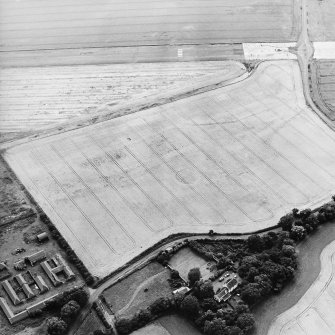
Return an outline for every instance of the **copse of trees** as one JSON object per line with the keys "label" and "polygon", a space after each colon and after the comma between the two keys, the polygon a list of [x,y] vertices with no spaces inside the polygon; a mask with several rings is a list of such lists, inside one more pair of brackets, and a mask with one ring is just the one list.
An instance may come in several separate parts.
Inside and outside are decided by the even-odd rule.
{"label": "copse of trees", "polygon": [[66,322],[60,318],[56,317],[51,317],[53,318],[49,318],[47,322],[47,326],[48,334],[53,335],[64,335],[66,332],[68,326]]}
{"label": "copse of trees", "polygon": [[81,308],[87,303],[88,299],[88,295],[84,288],[80,287],[75,287],[63,292],[54,298],[50,300],[46,301],[44,309],[45,310],[59,315],[59,317],[52,317],[47,320],[47,327],[49,335],[61,335],[65,334],[68,327],[75,319]]}

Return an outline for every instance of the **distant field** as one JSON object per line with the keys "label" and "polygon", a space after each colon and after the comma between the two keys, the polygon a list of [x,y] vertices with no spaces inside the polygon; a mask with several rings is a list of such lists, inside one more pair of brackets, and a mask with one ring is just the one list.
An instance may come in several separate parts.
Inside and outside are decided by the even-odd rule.
{"label": "distant field", "polygon": [[335,41],[335,2],[332,0],[308,0],[306,1],[308,8],[308,27],[309,35],[312,41]]}
{"label": "distant field", "polygon": [[[148,0],[137,0],[125,2],[118,0],[83,0],[79,2],[74,0],[60,0],[56,3],[33,0],[24,1],[0,1],[0,8],[0,59],[2,64],[21,66],[25,64],[79,64],[86,59],[87,63],[100,61],[119,59],[121,54],[124,61],[138,61],[143,58],[161,60],[168,56],[177,58],[176,45],[199,45],[189,57],[196,59],[198,50],[208,57],[212,56],[210,46],[203,49],[201,45],[220,44],[227,44],[221,57],[243,56],[242,48],[228,44],[246,42],[285,42],[297,40],[296,20],[298,8],[293,0],[185,0],[168,1]],[[114,49],[120,47],[127,47],[127,49]]]}
{"label": "distant field", "polygon": [[331,335],[335,334],[335,322],[334,318],[335,304],[335,281],[334,277],[335,267],[335,242],[331,242],[323,251],[321,255],[321,271],[318,278],[296,305],[279,316],[273,323],[267,335],[309,335],[313,334]]}
{"label": "distant field", "polygon": [[274,225],[282,214],[296,207],[314,206],[334,193],[335,185],[335,135],[305,104],[299,68],[296,62],[291,61],[263,62],[254,74],[242,82],[158,107],[69,132],[44,138],[11,148],[4,153],[13,169],[93,274],[104,276],[151,245],[170,234],[180,232],[208,232],[210,228],[220,232],[248,232]]}
{"label": "distant field", "polygon": [[42,128],[56,125],[79,116],[93,116],[106,107],[119,105],[137,98],[163,92],[168,89],[174,89],[184,85],[190,85],[200,78],[205,78],[215,75],[224,78],[234,77],[244,72],[244,66],[237,62],[200,62],[194,63],[184,62],[176,63],[117,64],[103,65],[35,67],[0,69],[0,132],[22,132],[35,131]]}
{"label": "distant field", "polygon": [[312,93],[314,100],[319,106],[325,105],[322,111],[333,121],[335,121],[335,53],[334,56],[334,60],[319,60],[315,61],[312,65]]}

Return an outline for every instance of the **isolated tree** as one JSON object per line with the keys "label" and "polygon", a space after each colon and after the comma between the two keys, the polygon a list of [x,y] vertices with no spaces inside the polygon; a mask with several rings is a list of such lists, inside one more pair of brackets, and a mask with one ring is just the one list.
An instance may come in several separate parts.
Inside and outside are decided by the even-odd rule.
{"label": "isolated tree", "polygon": [[188,274],[188,279],[191,286],[193,286],[196,282],[200,280],[201,276],[200,269],[198,268],[194,268],[190,269],[190,270]]}
{"label": "isolated tree", "polygon": [[255,321],[254,316],[250,313],[244,313],[240,315],[239,315],[236,321],[236,325],[246,333],[252,329],[255,323]]}
{"label": "isolated tree", "polygon": [[199,313],[200,307],[198,300],[195,296],[191,295],[187,295],[183,300],[180,307],[181,311],[186,315],[192,318],[196,318]]}
{"label": "isolated tree", "polygon": [[48,319],[47,324],[48,334],[53,335],[61,335],[65,334],[67,329],[67,325],[66,322],[61,319],[57,317],[52,317]]}
{"label": "isolated tree", "polygon": [[71,300],[61,308],[61,310],[60,314],[63,320],[65,320],[68,322],[75,317],[78,313],[80,309],[80,305],[76,302],[77,301]]}

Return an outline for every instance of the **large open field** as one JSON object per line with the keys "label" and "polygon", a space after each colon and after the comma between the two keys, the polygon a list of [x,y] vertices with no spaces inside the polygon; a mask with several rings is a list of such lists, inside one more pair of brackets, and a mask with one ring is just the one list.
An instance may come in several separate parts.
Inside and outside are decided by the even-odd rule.
{"label": "large open field", "polygon": [[[323,112],[328,116],[330,120],[335,121],[335,60],[315,60],[311,65],[312,92],[313,99]],[[335,53],[334,56],[335,59]]]}
{"label": "large open field", "polygon": [[331,195],[335,188],[335,172],[334,133],[305,105],[298,64],[292,61],[263,62],[253,75],[242,82],[144,111],[76,130],[15,146],[5,152],[5,157],[17,174],[91,271],[96,275],[104,276],[146,248],[170,234],[180,232],[208,232],[209,228],[221,232],[248,232],[275,224],[281,215],[294,207],[313,206]]}
{"label": "large open field", "polygon": [[312,41],[335,41],[335,2],[332,0],[307,0],[308,20],[308,28],[310,37]]}
{"label": "large open field", "polygon": [[321,271],[319,276],[311,287],[295,306],[279,316],[273,323],[267,335],[312,335],[316,334],[331,335],[335,334],[335,321],[334,317],[335,303],[335,282],[334,278],[335,264],[335,242],[331,242],[324,250],[321,255]]}
{"label": "large open field", "polygon": [[194,63],[188,62],[124,64],[36,67],[10,68],[0,69],[0,132],[6,133],[35,131],[47,127],[51,127],[79,116],[87,116],[98,115],[108,108],[115,107],[133,100],[146,97],[169,90],[182,89],[196,84],[200,78],[202,83],[208,78],[216,77],[218,81],[237,77],[245,71],[244,65],[238,62],[218,62],[198,62]]}
{"label": "large open field", "polygon": [[[247,42],[285,42],[297,40],[296,20],[299,8],[294,0],[178,0],[174,1],[136,0],[125,2],[118,0],[83,0],[79,3],[75,0],[61,0],[56,3],[33,0],[23,1],[0,1],[0,39],[1,63],[10,66],[57,64],[81,64],[84,60],[88,63],[97,62],[129,61],[134,62],[145,59],[150,60],[166,59],[167,55],[177,60],[177,45],[199,45],[193,51],[193,58],[197,59],[198,49],[201,57],[211,57],[211,44],[225,44]],[[232,58],[236,55],[243,55],[242,48],[231,45],[222,48],[218,45],[222,57]]]}

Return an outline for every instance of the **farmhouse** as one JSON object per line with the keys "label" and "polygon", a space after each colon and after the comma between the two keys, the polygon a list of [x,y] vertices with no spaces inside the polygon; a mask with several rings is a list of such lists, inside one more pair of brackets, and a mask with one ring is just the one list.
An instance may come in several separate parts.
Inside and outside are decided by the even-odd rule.
{"label": "farmhouse", "polygon": [[238,281],[234,278],[232,279],[230,279],[222,288],[214,297],[216,301],[220,302],[222,301],[226,301],[231,297],[231,293],[236,289],[238,285]]}
{"label": "farmhouse", "polygon": [[[64,282],[60,277],[61,274],[65,274],[66,280],[70,280],[75,277],[75,276],[71,269],[66,263],[65,261],[60,254],[57,254],[49,261],[48,260],[41,263],[41,265],[43,269],[55,287],[56,286],[63,284]],[[55,265],[53,268],[50,264],[50,261]]]}
{"label": "farmhouse", "polygon": [[39,251],[29,256],[25,257],[25,260],[29,261],[32,267],[35,263],[47,257],[46,256],[46,255],[44,250],[40,250],[42,251]]}
{"label": "farmhouse", "polygon": [[12,301],[14,305],[16,305],[20,303],[21,301],[19,298],[11,285],[8,280],[4,280],[6,281],[2,282],[2,285],[4,289]]}

